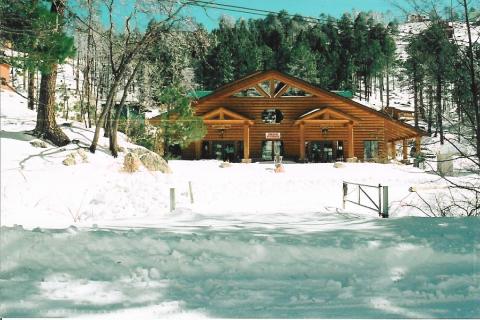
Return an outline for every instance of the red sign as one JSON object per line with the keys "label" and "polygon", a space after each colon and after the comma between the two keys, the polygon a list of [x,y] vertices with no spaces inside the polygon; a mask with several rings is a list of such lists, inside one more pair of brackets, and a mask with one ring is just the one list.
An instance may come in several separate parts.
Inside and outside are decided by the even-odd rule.
{"label": "red sign", "polygon": [[281,134],[278,132],[267,132],[266,134],[265,132],[266,139],[279,139],[281,138]]}

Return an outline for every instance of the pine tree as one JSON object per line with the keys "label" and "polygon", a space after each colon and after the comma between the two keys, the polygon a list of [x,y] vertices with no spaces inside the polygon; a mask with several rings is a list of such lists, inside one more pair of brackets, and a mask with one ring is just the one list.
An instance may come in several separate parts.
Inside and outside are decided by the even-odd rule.
{"label": "pine tree", "polygon": [[287,66],[287,72],[292,75],[296,77],[300,78],[312,83],[318,83],[317,65],[316,64],[317,59],[314,53],[310,49],[307,43],[301,38],[299,38],[292,51]]}
{"label": "pine tree", "polygon": [[156,93],[156,97],[161,107],[161,111],[160,120],[157,125],[161,139],[162,146],[156,148],[164,151],[164,155],[168,158],[172,155],[170,151],[171,147],[177,145],[181,148],[188,146],[191,142],[202,139],[206,133],[202,118],[196,116],[195,117],[190,98],[186,96],[184,89],[177,84],[163,89],[159,89]]}
{"label": "pine tree", "polygon": [[[65,59],[74,55],[73,38],[67,36],[63,30],[65,22],[64,14],[65,8],[65,0],[51,0],[49,9],[40,2],[20,0],[12,2],[3,0],[0,4],[2,12],[2,30],[14,30],[15,32],[2,32],[2,38],[11,41],[15,50],[25,53],[26,61],[20,62],[31,70],[38,68],[41,74],[41,78],[36,127],[33,133],[38,136],[50,140],[54,145],[61,146],[68,144],[70,140],[57,125],[56,120],[55,89],[58,64],[62,63]],[[23,56],[19,55],[11,60],[12,64],[16,65]]]}

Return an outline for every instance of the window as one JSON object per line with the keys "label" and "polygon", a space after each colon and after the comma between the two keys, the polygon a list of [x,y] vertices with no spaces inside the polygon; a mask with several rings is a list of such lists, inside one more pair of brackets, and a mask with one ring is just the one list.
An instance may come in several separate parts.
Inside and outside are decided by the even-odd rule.
{"label": "window", "polygon": [[372,160],[378,158],[379,153],[378,152],[378,141],[372,141],[374,140],[370,141],[364,141],[364,160]]}
{"label": "window", "polygon": [[262,142],[262,160],[273,160],[276,155],[284,156],[284,149],[283,142],[279,140],[267,140]]}
{"label": "window", "polygon": [[282,112],[278,109],[267,109],[262,112],[262,122],[270,124],[279,123],[283,120],[283,116]]}

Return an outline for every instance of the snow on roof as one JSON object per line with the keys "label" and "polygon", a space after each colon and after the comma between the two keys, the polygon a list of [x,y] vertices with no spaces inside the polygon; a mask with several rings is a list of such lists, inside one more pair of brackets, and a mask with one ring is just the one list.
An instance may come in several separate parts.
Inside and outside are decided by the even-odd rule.
{"label": "snow on roof", "polygon": [[299,119],[307,116],[313,113],[321,110],[321,108],[317,108],[313,109],[299,116]]}

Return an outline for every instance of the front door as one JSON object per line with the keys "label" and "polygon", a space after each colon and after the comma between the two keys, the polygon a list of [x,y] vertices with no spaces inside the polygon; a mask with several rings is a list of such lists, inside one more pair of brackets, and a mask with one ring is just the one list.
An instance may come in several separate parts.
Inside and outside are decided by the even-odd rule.
{"label": "front door", "polygon": [[277,140],[267,140],[262,142],[262,160],[273,160],[275,155],[278,155],[283,156],[284,152],[283,141]]}
{"label": "front door", "polygon": [[204,143],[204,149],[205,153],[211,151],[211,158],[223,161],[233,162],[237,162],[241,158],[243,151],[243,141],[211,141],[211,148],[208,142]]}
{"label": "front door", "polygon": [[325,163],[337,161],[343,161],[343,141],[313,141],[308,143],[307,150],[308,158],[310,162],[314,162]]}

